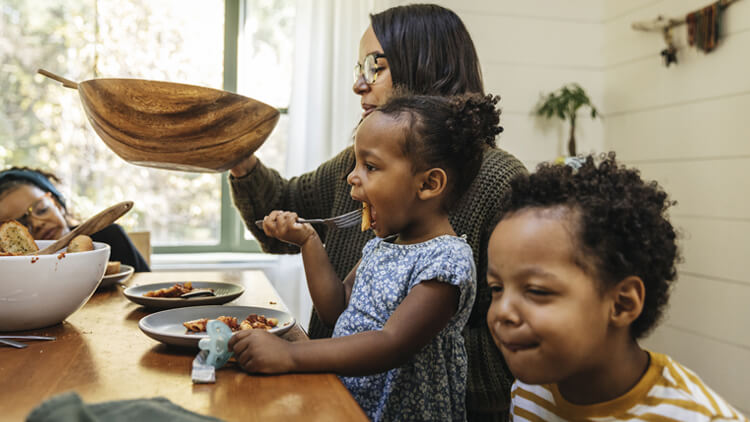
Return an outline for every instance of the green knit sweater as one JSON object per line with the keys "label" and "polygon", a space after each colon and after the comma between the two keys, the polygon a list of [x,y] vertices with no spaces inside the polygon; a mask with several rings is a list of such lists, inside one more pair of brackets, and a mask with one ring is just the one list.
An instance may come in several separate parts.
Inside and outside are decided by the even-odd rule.
{"label": "green knit sweater", "polygon": [[[502,196],[509,190],[509,180],[517,174],[526,172],[525,167],[514,157],[501,149],[489,149],[485,153],[479,174],[450,215],[450,221],[457,235],[465,235],[473,250],[477,271],[477,296],[471,316],[464,333],[468,357],[467,410],[469,416],[479,413],[494,413],[498,418],[483,415],[481,419],[505,419],[509,407],[510,389],[513,379],[487,328],[486,316],[491,299],[491,294],[486,284],[487,248],[493,221],[497,221]],[[266,236],[253,222],[262,218],[273,210],[293,211],[304,218],[324,218],[342,214],[360,208],[362,204],[350,198],[350,187],[346,181],[347,174],[354,166],[353,148],[349,147],[311,172],[287,180],[259,162],[249,174],[241,178],[230,177],[233,200],[248,228],[257,239],[265,252],[281,254],[291,254],[300,252],[297,247]],[[325,227],[316,227],[337,275],[343,280],[360,258],[362,248],[373,236],[371,231],[361,232],[358,227],[327,232]],[[308,331],[312,338],[331,337],[332,327],[325,327],[313,311]]]}

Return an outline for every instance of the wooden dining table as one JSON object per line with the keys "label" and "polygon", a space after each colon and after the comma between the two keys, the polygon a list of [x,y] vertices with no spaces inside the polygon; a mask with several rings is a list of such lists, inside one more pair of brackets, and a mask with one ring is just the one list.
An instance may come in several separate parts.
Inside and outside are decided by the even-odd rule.
{"label": "wooden dining table", "polygon": [[[253,375],[242,371],[233,360],[216,372],[216,383],[194,384],[191,380],[192,363],[199,349],[185,349],[163,344],[145,335],[138,327],[139,319],[155,311],[130,302],[122,293],[124,286],[116,285],[96,292],[84,306],[58,325],[14,334],[56,336],[54,341],[28,341],[25,350],[0,346],[0,420],[23,420],[35,407],[48,398],[66,392],[75,392],[87,403],[143,398],[164,397],[176,404],[191,411],[229,421],[277,420],[292,421],[367,421],[367,417],[337,377],[329,373],[266,375]],[[161,282],[216,281],[237,283],[245,288],[244,294],[228,304],[272,308],[287,311],[281,299],[262,271],[222,271],[218,272],[166,272],[136,273],[123,284],[131,285]],[[310,341],[298,323],[281,336],[289,341]]]}

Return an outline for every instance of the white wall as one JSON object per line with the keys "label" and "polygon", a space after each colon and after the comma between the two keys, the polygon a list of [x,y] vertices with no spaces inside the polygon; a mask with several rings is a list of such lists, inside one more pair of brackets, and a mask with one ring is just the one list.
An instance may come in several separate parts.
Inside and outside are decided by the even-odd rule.
{"label": "white wall", "polygon": [[747,194],[750,177],[750,131],[747,112],[750,108],[750,1],[738,1],[724,12],[722,40],[713,52],[705,54],[687,45],[685,25],[675,28],[674,36],[679,49],[677,66],[664,67],[659,52],[665,45],[660,34],[635,31],[629,27],[632,22],[652,19],[659,15],[680,17],[709,3],[705,0],[629,0],[606,0],[604,10],[604,108],[606,115],[604,126],[606,146],[617,151],[621,159],[640,168],[645,177],[658,180],[679,204],[671,213],[672,220],[682,233],[681,243],[684,261],[679,267],[680,277],[674,291],[666,320],[646,342],[646,346],[669,354],[698,373],[708,384],[746,414],[750,414],[750,327],[750,263],[746,238],[750,238],[750,199]]}
{"label": "white wall", "polygon": [[[435,2],[456,12],[465,23],[476,45],[482,66],[486,91],[501,96],[500,105],[502,109],[501,123],[505,129],[498,139],[498,146],[514,154],[531,170],[540,162],[556,158],[565,152],[568,136],[568,126],[557,119],[547,121],[534,117],[533,110],[541,94],[551,92],[570,82],[576,82],[586,89],[594,104],[600,107],[603,101],[603,59],[598,53],[601,48],[601,17],[604,4],[599,0],[568,0],[564,2],[548,0],[501,1],[492,0],[444,0]],[[591,120],[587,109],[581,112],[577,126],[578,150],[583,153],[603,150],[603,124],[601,119]],[[392,1],[382,6],[413,3],[410,1]]]}
{"label": "white wall", "polygon": [[[568,136],[568,125],[557,119],[547,120],[536,118],[533,111],[542,93],[549,93],[570,82],[577,82],[586,90],[595,105],[602,105],[603,74],[601,70],[601,58],[593,52],[599,51],[600,37],[595,36],[600,30],[601,3],[594,0],[560,1],[486,1],[447,1],[442,3],[457,12],[465,22],[475,42],[482,65],[486,91],[501,96],[502,115],[501,120],[505,130],[498,141],[500,147],[513,153],[531,170],[539,163],[565,154]],[[602,119],[591,120],[587,110],[581,112],[577,127],[578,152],[602,151],[603,143]]]}
{"label": "white wall", "polygon": [[455,11],[464,20],[477,46],[485,78],[486,90],[502,96],[504,132],[498,143],[517,156],[531,169],[540,161],[552,159],[564,152],[568,126],[556,121],[544,122],[530,114],[541,93],[553,90],[568,82],[577,82],[584,87],[605,118],[593,120],[581,113],[578,135],[580,153],[614,149],[625,163],[641,168],[645,177],[658,180],[679,202],[670,215],[682,234],[681,245],[684,259],[666,320],[643,345],[670,355],[699,374],[713,388],[746,414],[750,414],[750,328],[750,253],[745,241],[750,238],[750,196],[746,194],[750,162],[750,131],[746,122],[750,103],[750,1],[740,1],[730,6],[724,16],[724,37],[715,51],[706,55],[686,46],[685,26],[677,27],[675,34],[680,49],[678,66],[664,67],[659,52],[665,47],[660,34],[631,30],[631,22],[663,16],[680,17],[710,2],[706,0],[541,0],[510,1],[482,0],[446,0],[437,2]]}

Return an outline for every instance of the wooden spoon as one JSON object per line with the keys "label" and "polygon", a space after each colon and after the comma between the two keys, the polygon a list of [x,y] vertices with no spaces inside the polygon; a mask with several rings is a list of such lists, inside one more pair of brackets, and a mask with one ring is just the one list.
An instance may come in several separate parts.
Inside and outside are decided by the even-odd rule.
{"label": "wooden spoon", "polygon": [[67,246],[70,241],[77,235],[90,235],[99,231],[110,225],[120,217],[129,211],[133,206],[133,201],[124,201],[108,208],[93,216],[88,219],[71,231],[52,244],[38,251],[28,253],[25,255],[41,255],[54,253]]}

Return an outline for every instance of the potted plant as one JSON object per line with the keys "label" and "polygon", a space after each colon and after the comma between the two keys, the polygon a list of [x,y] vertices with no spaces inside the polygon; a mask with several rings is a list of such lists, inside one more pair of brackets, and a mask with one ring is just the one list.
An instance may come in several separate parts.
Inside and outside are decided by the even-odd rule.
{"label": "potted plant", "polygon": [[535,111],[538,116],[542,116],[549,118],[555,116],[565,121],[566,120],[570,122],[570,132],[568,146],[568,153],[571,157],[576,155],[576,149],[575,132],[577,113],[578,109],[584,106],[588,106],[591,110],[591,117],[596,118],[598,113],[596,108],[582,87],[575,83],[571,83],[564,86],[556,91],[546,95],[542,95]]}

